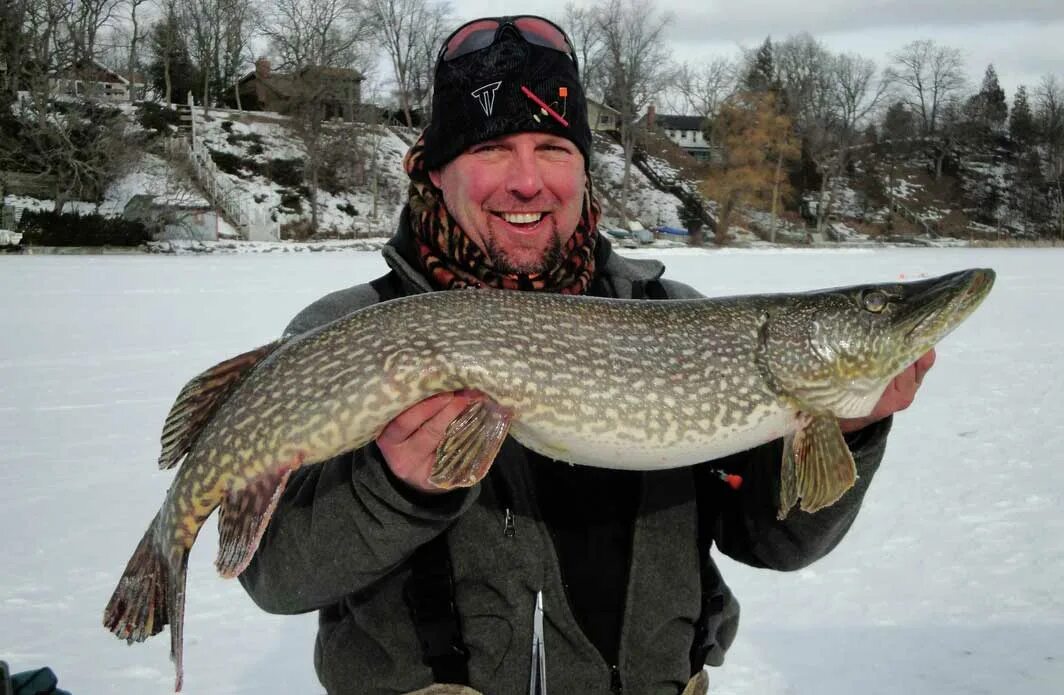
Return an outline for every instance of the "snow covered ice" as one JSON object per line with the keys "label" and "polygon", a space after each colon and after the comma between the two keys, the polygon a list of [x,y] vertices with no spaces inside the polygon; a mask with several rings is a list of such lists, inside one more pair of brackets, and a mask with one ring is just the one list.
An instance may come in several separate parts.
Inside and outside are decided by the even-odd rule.
{"label": "snow covered ice", "polygon": [[[997,285],[983,306],[939,347],[939,358],[913,408],[897,416],[885,459],[853,530],[831,555],[806,570],[783,575],[721,561],[722,571],[744,607],[739,635],[724,667],[710,671],[714,695],[1046,694],[1064,692],[1064,469],[1061,464],[1064,441],[1064,324],[1059,307],[1064,293],[1064,251],[1051,249],[995,250],[941,249],[706,251],[679,249],[632,252],[662,257],[673,277],[712,295],[809,289],[854,283],[915,279],[979,265],[997,269]],[[130,648],[101,627],[102,610],[132,550],[160,504],[174,474],[156,470],[161,425],[175,395],[189,378],[223,359],[275,338],[296,311],[324,293],[378,276],[385,267],[376,252],[278,255],[0,257],[0,655],[17,671],[49,664],[73,695],[172,692],[168,632]],[[212,520],[191,554],[186,618],[185,689],[189,694],[319,693],[312,665],[315,617],[271,617],[255,607],[236,581],[221,580],[212,569],[217,537]]]}

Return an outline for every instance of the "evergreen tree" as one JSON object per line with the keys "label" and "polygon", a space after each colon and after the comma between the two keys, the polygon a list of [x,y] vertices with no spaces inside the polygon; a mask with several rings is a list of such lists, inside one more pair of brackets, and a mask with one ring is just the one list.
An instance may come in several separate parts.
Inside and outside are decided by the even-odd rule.
{"label": "evergreen tree", "polygon": [[1020,149],[1026,149],[1035,143],[1037,132],[1035,121],[1029,105],[1026,87],[1020,84],[1015,96],[1009,124],[1009,135]]}
{"label": "evergreen tree", "polygon": [[981,103],[982,115],[985,125],[993,130],[1005,125],[1008,114],[1008,107],[1005,94],[999,83],[995,68],[991,63],[986,70],[981,89],[978,96]]}
{"label": "evergreen tree", "polygon": [[754,60],[744,80],[744,85],[747,90],[755,92],[778,91],[778,83],[774,61],[774,51],[771,37],[767,37],[756,53]]}
{"label": "evergreen tree", "polygon": [[886,184],[885,191],[891,213],[895,208],[894,194],[897,172],[899,163],[911,154],[914,144],[912,139],[918,129],[916,117],[903,101],[897,101],[889,106],[885,114],[881,130],[882,138],[877,149],[886,160],[885,172]]}
{"label": "evergreen tree", "polygon": [[199,80],[199,74],[189,55],[185,29],[177,16],[173,14],[162,18],[152,27],[149,44],[151,48],[152,58],[147,70],[147,76],[156,92],[165,98],[167,94],[167,79],[169,79],[170,95],[173,102],[185,103],[188,93],[195,90]]}

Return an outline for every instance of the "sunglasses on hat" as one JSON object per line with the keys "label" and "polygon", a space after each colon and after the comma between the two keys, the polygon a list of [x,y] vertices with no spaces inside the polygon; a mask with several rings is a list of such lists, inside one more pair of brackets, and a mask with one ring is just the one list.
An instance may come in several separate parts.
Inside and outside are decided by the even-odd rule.
{"label": "sunglasses on hat", "polygon": [[493,45],[499,38],[505,28],[510,27],[517,31],[524,40],[532,44],[556,50],[568,55],[576,65],[575,51],[563,30],[551,21],[534,15],[518,15],[474,20],[463,25],[454,31],[443,43],[438,58],[438,63],[447,62]]}

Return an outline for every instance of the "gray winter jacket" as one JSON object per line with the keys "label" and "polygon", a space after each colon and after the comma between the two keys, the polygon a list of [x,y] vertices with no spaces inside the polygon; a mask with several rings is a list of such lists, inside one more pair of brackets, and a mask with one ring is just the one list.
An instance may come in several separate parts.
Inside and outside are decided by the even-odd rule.
{"label": "gray winter jacket", "polygon": [[[523,695],[529,684],[535,595],[544,592],[547,685],[554,694],[613,695],[619,682],[626,694],[678,695],[692,674],[688,656],[705,599],[712,614],[708,663],[719,666],[738,626],[738,605],[719,577],[709,553],[699,558],[696,541],[701,513],[718,551],[755,566],[787,571],[802,568],[832,550],[849,528],[882,456],[890,420],[868,427],[850,440],[859,473],[858,483],[837,504],[814,515],[794,511],[784,523],[774,518],[781,445],[778,441],[712,464],[742,473],[745,482],[738,492],[719,484],[695,499],[695,467],[645,473],[633,538],[626,604],[616,674],[582,632],[569,606],[550,532],[541,521],[527,450],[508,438],[486,479],[473,488],[430,497],[411,491],[390,474],[376,445],[294,472],[253,560],[240,579],[258,606],[272,613],[320,612],[314,667],[329,694],[397,695],[423,688],[434,680],[425,664],[402,591],[410,576],[409,558],[418,547],[444,531],[453,566],[454,592],[463,638],[469,651],[469,685],[488,695]],[[379,300],[377,292],[365,284],[327,295],[294,318],[287,332],[295,335]],[[660,278],[664,268],[658,261],[626,259],[610,252],[601,267],[618,297],[631,297],[633,285]],[[431,290],[427,282],[396,250],[394,241],[382,252],[404,294]],[[690,287],[661,279],[669,298],[698,296]],[[703,597],[701,569],[715,585]]]}

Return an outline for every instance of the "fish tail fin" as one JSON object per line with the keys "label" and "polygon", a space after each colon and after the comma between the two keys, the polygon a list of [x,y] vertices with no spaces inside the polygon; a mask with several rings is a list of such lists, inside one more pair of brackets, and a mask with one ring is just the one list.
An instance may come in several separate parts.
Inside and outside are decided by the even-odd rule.
{"label": "fish tail fin", "polygon": [[177,673],[175,690],[181,690],[183,672],[182,659],[182,645],[184,601],[188,548],[175,548],[176,557],[171,559],[157,541],[157,532],[161,517],[157,514],[130,559],[125,570],[104,611],[103,623],[107,629],[128,643],[141,642],[161,632],[168,623],[171,627],[171,657],[175,664]]}

